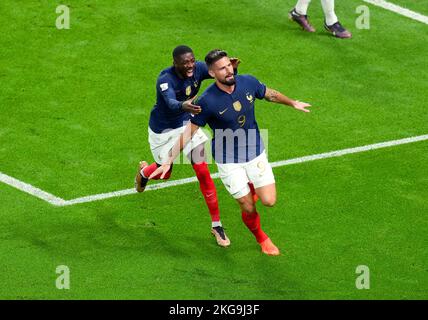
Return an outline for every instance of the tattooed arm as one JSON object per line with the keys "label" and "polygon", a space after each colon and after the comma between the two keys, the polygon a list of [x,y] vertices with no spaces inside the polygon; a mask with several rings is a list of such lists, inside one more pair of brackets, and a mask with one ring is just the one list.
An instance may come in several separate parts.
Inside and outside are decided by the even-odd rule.
{"label": "tattooed arm", "polygon": [[304,108],[311,106],[310,105],[310,104],[296,100],[294,100],[290,98],[275,90],[268,88],[266,88],[265,96],[264,99],[270,102],[272,102],[291,106],[298,110],[305,112],[310,112],[310,110]]}

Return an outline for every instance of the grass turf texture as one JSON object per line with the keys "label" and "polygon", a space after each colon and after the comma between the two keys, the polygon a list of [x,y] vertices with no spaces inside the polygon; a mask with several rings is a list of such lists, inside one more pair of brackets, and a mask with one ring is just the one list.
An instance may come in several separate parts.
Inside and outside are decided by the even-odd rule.
{"label": "grass turf texture", "polygon": [[[62,31],[55,29],[56,1],[26,1],[21,4],[4,0],[0,5],[2,35],[0,42],[0,171],[66,199],[132,187],[136,164],[143,158],[151,160],[146,130],[149,115],[155,96],[154,83],[159,71],[171,63],[170,53],[175,44],[188,43],[200,60],[209,49],[220,47],[243,60],[239,73],[252,73],[269,86],[313,104],[312,113],[305,114],[263,101],[256,102],[259,127],[269,129],[269,159],[273,161],[428,133],[428,118],[424,106],[427,87],[426,25],[371,5],[371,30],[358,30],[354,28],[355,9],[363,1],[348,1],[337,5],[337,12],[342,23],[353,31],[354,38],[348,41],[334,39],[322,30],[322,10],[316,0],[310,7],[311,21],[318,30],[316,34],[303,33],[286,18],[295,1],[239,2],[218,1],[216,6],[207,1],[68,1],[71,11],[71,29]],[[427,141],[368,153],[275,169],[279,195],[277,207],[261,210],[263,226],[283,252],[281,257],[265,257],[242,222],[235,202],[217,180],[222,219],[233,245],[227,250],[218,248],[209,233],[209,218],[196,184],[64,208],[56,208],[0,183],[0,267],[1,299],[38,298],[247,299],[343,298],[347,299],[428,298],[427,254],[425,248],[427,229]],[[369,265],[372,273],[371,290],[355,290],[355,267],[361,264]],[[71,268],[71,291],[60,291],[55,288],[55,268],[62,263]],[[193,175],[190,166],[176,166],[173,179]]]}

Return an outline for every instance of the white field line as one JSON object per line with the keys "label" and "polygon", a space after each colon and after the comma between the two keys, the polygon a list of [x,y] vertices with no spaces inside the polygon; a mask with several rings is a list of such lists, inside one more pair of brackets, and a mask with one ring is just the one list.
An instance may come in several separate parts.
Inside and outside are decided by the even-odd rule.
{"label": "white field line", "polygon": [[[31,185],[23,182],[0,172],[0,181],[6,184],[45,201],[55,206],[66,206],[97,201],[105,199],[124,196],[137,193],[134,188],[82,197],[70,200],[65,200],[55,196]],[[340,150],[285,160],[271,163],[271,167],[278,167],[306,162],[323,159],[336,157],[378,149],[428,140],[428,134],[401,139],[389,141],[357,147],[344,149]],[[194,177],[193,177],[149,185],[145,191],[156,190],[196,182],[198,178]],[[212,179],[219,178],[219,173],[211,174]]]}
{"label": "white field line", "polygon": [[[271,167],[279,167],[294,164],[317,160],[335,157],[339,157],[344,155],[363,152],[377,149],[384,148],[421,141],[428,140],[428,134],[426,135],[416,136],[408,138],[367,145],[353,148],[350,148],[324,153],[307,156],[286,160],[271,163]],[[63,206],[89,202],[128,195],[136,193],[135,188],[112,192],[88,196],[67,201],[61,204]],[[148,186],[145,191],[161,189],[184,184],[192,183],[197,181],[196,177],[182,179],[169,181],[164,183],[153,184]],[[219,177],[219,173],[211,174],[211,178],[215,179]]]}
{"label": "white field line", "polygon": [[53,195],[31,185],[23,182],[0,172],[0,182],[2,182],[17,189],[50,203],[56,206],[61,206],[66,205],[66,201]]}
{"label": "white field line", "polygon": [[414,20],[421,22],[425,24],[428,24],[428,17],[419,13],[410,10],[399,6],[395,4],[382,0],[363,0],[363,1],[385,9],[399,14],[407,17]]}
{"label": "white field line", "polygon": [[[111,198],[124,196],[137,193],[134,187],[130,189],[128,189],[112,192],[87,196],[66,201],[61,206],[71,205],[101,200]],[[152,184],[147,186],[144,192],[161,189],[184,184],[192,183],[197,181],[197,177],[192,177],[188,178],[185,178],[177,180],[172,180],[167,182],[161,183]],[[214,174],[210,174],[213,179],[218,178],[218,173]]]}

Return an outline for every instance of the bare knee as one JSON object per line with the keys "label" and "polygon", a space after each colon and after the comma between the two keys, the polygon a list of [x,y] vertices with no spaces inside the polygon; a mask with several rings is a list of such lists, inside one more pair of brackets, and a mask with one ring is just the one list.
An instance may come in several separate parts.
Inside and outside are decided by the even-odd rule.
{"label": "bare knee", "polygon": [[242,211],[248,213],[252,213],[256,212],[256,208],[252,198],[251,196],[249,197],[248,196],[238,199],[237,200],[239,204]]}
{"label": "bare knee", "polygon": [[243,211],[248,213],[252,213],[256,212],[256,208],[254,204],[255,203],[246,203],[244,207],[240,207],[244,210]]}
{"label": "bare knee", "polygon": [[275,184],[271,184],[256,189],[256,192],[261,202],[264,206],[271,207],[275,205],[276,201],[276,189]]}
{"label": "bare knee", "polygon": [[276,203],[276,195],[270,195],[262,197],[260,199],[263,205],[269,207],[273,207]]}

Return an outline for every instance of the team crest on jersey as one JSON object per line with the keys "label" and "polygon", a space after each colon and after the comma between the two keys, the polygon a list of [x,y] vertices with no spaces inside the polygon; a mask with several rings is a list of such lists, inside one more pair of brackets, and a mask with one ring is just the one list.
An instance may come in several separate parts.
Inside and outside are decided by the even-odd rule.
{"label": "team crest on jersey", "polygon": [[198,82],[196,81],[195,80],[194,85],[195,88],[198,87]]}
{"label": "team crest on jersey", "polygon": [[241,101],[235,101],[233,104],[233,106],[235,110],[235,111],[239,112],[242,108],[242,106],[240,102]]}
{"label": "team crest on jersey", "polygon": [[246,97],[248,101],[252,104],[254,102],[254,98],[253,97],[250,93],[246,93]]}
{"label": "team crest on jersey", "polygon": [[188,86],[186,89],[186,95],[189,96],[190,96],[191,92],[191,86]]}

